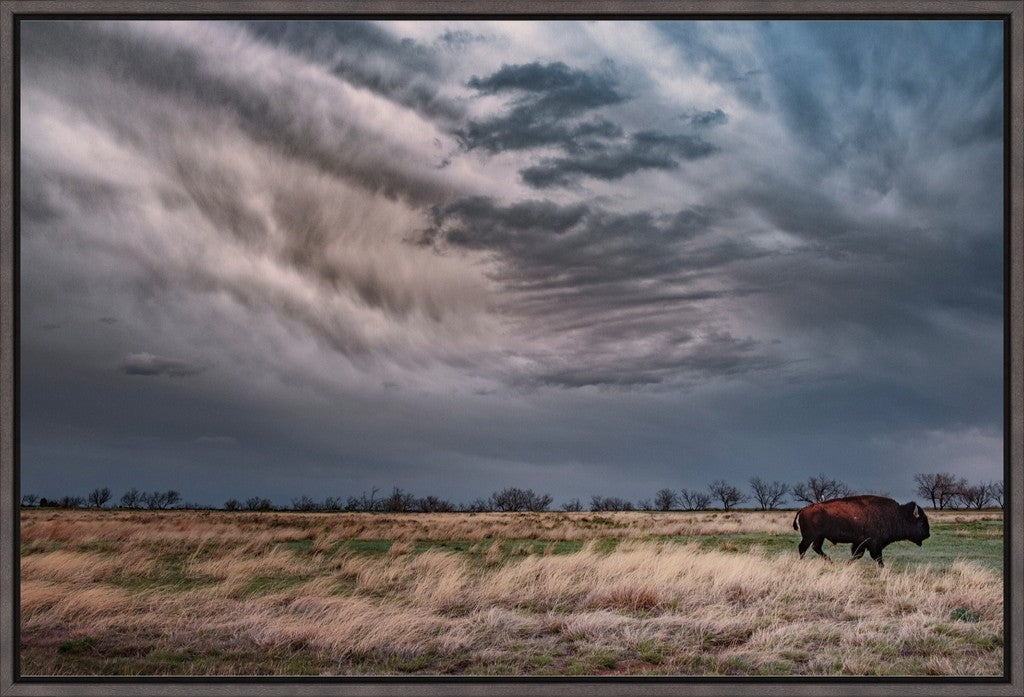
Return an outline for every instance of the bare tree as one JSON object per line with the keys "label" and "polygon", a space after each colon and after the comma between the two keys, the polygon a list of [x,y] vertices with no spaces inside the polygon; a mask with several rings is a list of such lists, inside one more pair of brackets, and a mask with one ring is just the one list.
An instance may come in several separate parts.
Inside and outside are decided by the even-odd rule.
{"label": "bare tree", "polygon": [[69,509],[82,507],[85,503],[85,498],[78,496],[63,496],[62,498],[54,502],[58,506]]}
{"label": "bare tree", "polygon": [[175,490],[169,490],[162,492],[156,491],[143,495],[143,500],[149,509],[166,509],[179,502],[181,498],[179,492]]}
{"label": "bare tree", "polygon": [[633,506],[630,501],[617,497],[604,497],[596,495],[591,497],[590,511],[629,511],[633,510]]}
{"label": "bare tree", "polygon": [[720,501],[725,510],[730,510],[734,505],[748,501],[749,497],[742,493],[740,489],[722,480],[716,480],[710,484],[708,488],[712,496]]}
{"label": "bare tree", "polygon": [[346,503],[345,509],[351,511],[374,511],[380,508],[379,501],[375,498],[379,488],[374,486],[369,495],[364,491],[360,497],[349,496]]}
{"label": "bare tree", "polygon": [[25,494],[22,498],[21,502],[22,506],[30,507],[35,505],[39,500],[39,496],[35,494]]}
{"label": "bare tree", "polygon": [[102,508],[111,498],[111,492],[108,487],[94,489],[88,494],[87,501],[91,507]]}
{"label": "bare tree", "polygon": [[416,509],[422,512],[450,512],[455,510],[455,506],[450,501],[431,495],[416,500]]}
{"label": "bare tree", "polygon": [[381,510],[389,512],[405,512],[413,509],[415,502],[415,497],[412,493],[406,492],[399,487],[395,486],[389,496],[381,500],[380,505]]}
{"label": "bare tree", "polygon": [[762,510],[772,510],[777,509],[789,491],[788,485],[778,481],[768,483],[755,476],[748,481],[754,494],[755,499]]}
{"label": "bare tree", "polygon": [[943,491],[940,500],[940,508],[957,508],[962,501],[962,491],[969,486],[965,477],[952,477]]}
{"label": "bare tree", "polygon": [[680,495],[679,499],[684,510],[703,510],[708,508],[712,500],[710,495],[701,491],[692,491],[684,488],[680,490]]}
{"label": "bare tree", "polygon": [[812,503],[817,502],[813,493],[811,493],[808,487],[805,483],[797,483],[792,486],[791,491],[794,499],[801,502]]}
{"label": "bare tree", "polygon": [[491,495],[490,502],[491,508],[498,511],[544,511],[549,507],[552,501],[552,497],[546,494],[542,495],[535,494],[532,489],[522,489],[514,487],[508,487]]}
{"label": "bare tree", "polygon": [[328,511],[339,511],[344,508],[344,504],[339,497],[326,497],[322,505],[323,510]]}
{"label": "bare tree", "polygon": [[252,511],[269,511],[273,509],[273,504],[269,499],[261,497],[250,497],[245,502],[245,509]]}
{"label": "bare tree", "polygon": [[303,511],[307,512],[320,510],[320,505],[309,496],[304,495],[300,497],[292,500],[292,509],[298,511]]}
{"label": "bare tree", "polygon": [[224,510],[229,511],[238,511],[241,507],[241,503],[236,499],[232,498],[227,500],[224,504]]}
{"label": "bare tree", "polygon": [[989,485],[985,483],[963,486],[957,495],[959,501],[967,508],[982,509],[992,500],[991,490]]}
{"label": "bare tree", "polygon": [[914,476],[914,480],[917,486],[916,490],[918,494],[931,500],[933,508],[944,509],[958,502],[960,491],[968,485],[966,479],[947,473],[921,473]]}
{"label": "bare tree", "polygon": [[527,509],[532,512],[540,512],[548,510],[554,498],[548,494],[544,494],[542,495],[536,495],[530,498]]}
{"label": "bare tree", "polygon": [[815,503],[851,495],[852,491],[845,483],[828,477],[823,474],[811,477],[805,482],[794,484],[791,491],[794,498],[807,503]]}
{"label": "bare tree", "polygon": [[562,510],[566,512],[578,512],[583,510],[582,504],[577,497],[567,502],[562,505]]}
{"label": "bare tree", "polygon": [[937,473],[919,473],[914,475],[914,481],[916,485],[916,493],[921,496],[931,501],[933,509],[937,509],[940,497],[939,493],[941,489],[940,478],[945,475]]}
{"label": "bare tree", "polygon": [[988,484],[992,499],[997,506],[1002,509],[1004,506],[1004,482],[1001,480],[997,481],[993,481]]}
{"label": "bare tree", "polygon": [[472,512],[476,513],[483,512],[491,512],[493,509],[489,500],[478,497],[477,499],[467,504],[460,506],[460,509],[466,512]]}
{"label": "bare tree", "polygon": [[124,493],[120,500],[120,504],[122,508],[135,509],[139,509],[143,507],[145,502],[145,494],[134,488],[133,488]]}
{"label": "bare tree", "polygon": [[654,505],[657,510],[668,511],[674,507],[678,501],[678,496],[673,490],[666,488],[662,488],[655,494]]}

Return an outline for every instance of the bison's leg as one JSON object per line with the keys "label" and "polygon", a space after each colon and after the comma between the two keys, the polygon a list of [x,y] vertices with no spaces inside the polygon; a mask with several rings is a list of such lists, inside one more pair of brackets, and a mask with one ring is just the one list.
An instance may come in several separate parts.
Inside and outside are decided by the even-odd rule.
{"label": "bison's leg", "polygon": [[852,557],[850,561],[853,562],[858,560],[862,558],[864,553],[865,548],[863,544],[855,543],[851,545],[851,551]]}
{"label": "bison's leg", "polygon": [[803,558],[806,551],[811,543],[811,539],[803,538],[799,544],[798,547],[800,558]]}
{"label": "bison's leg", "polygon": [[872,559],[876,561],[879,567],[884,567],[884,564],[882,556],[882,547],[876,544],[871,544],[868,548]]}
{"label": "bison's leg", "polygon": [[819,555],[825,559],[830,560],[828,556],[822,549],[822,544],[825,538],[821,537],[823,538],[818,538],[813,541],[811,546],[814,551]]}

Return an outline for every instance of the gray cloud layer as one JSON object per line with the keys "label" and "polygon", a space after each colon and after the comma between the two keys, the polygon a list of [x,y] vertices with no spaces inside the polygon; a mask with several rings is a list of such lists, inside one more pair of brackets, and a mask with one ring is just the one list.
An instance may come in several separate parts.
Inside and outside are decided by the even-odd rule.
{"label": "gray cloud layer", "polygon": [[[23,477],[27,485],[74,471],[109,472],[144,487],[162,486],[184,459],[210,463],[210,501],[276,489],[282,501],[329,486],[440,486],[468,499],[509,483],[585,498],[595,477],[634,498],[664,486],[701,486],[710,470],[735,477],[857,472],[857,485],[904,491],[911,476],[886,484],[894,470],[925,465],[914,452],[956,452],[947,469],[998,476],[1002,431],[1002,53],[997,22],[631,22],[629,40],[611,39],[600,22],[516,24],[347,22],[27,22],[22,26],[22,253]],[[112,407],[102,415],[89,408],[100,392]],[[244,471],[253,491],[231,490]],[[659,58],[630,48],[639,37]]]}
{"label": "gray cloud layer", "polygon": [[[483,121],[471,120],[460,136],[467,149],[481,148],[493,153],[509,150],[524,150],[553,145],[564,151],[564,156],[544,158],[537,164],[520,171],[524,183],[536,189],[570,185],[583,176],[609,181],[617,180],[643,169],[676,169],[680,160],[700,159],[714,153],[717,148],[696,134],[668,134],[647,130],[637,131],[625,136],[623,127],[604,118],[570,123],[566,121],[592,110],[621,103],[629,98],[619,90],[610,65],[603,71],[593,73],[569,67],[561,62],[547,64],[536,63],[502,66],[500,70],[484,78],[474,76],[466,84],[483,95],[516,94],[507,112]],[[722,112],[718,109],[707,123],[695,119],[695,125],[710,125]]]}

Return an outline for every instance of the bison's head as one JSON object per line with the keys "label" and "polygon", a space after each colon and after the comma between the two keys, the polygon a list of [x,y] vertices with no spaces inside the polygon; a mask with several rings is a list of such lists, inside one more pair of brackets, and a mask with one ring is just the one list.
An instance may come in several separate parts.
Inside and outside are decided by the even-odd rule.
{"label": "bison's head", "polygon": [[901,506],[908,524],[907,529],[907,539],[921,547],[923,541],[930,536],[929,524],[925,512],[914,502],[910,502]]}

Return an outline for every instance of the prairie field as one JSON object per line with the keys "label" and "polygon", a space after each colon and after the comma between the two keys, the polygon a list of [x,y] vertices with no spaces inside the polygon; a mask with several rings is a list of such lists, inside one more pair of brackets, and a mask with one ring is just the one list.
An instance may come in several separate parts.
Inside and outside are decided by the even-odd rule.
{"label": "prairie field", "polygon": [[466,513],[426,514],[74,510],[25,509],[21,515],[21,671],[23,675],[800,675],[1001,675],[1003,671],[1003,522],[1001,512],[929,511],[932,536],[920,548],[906,541],[888,546],[884,570],[867,559],[845,564],[849,546],[825,547],[836,563],[797,555],[792,512]]}

